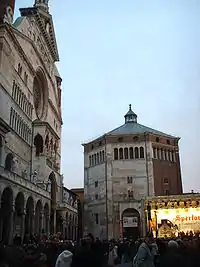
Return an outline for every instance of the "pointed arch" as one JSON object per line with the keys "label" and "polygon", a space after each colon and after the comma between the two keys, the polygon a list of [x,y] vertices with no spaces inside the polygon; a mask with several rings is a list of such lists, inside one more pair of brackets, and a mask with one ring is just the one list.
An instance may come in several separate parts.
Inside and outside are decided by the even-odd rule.
{"label": "pointed arch", "polygon": [[5,169],[9,171],[12,171],[13,163],[13,158],[14,158],[12,153],[8,153],[5,160]]}
{"label": "pointed arch", "polygon": [[114,160],[118,160],[119,159],[118,154],[118,148],[114,148]]}
{"label": "pointed arch", "polygon": [[138,159],[139,157],[139,151],[138,147],[135,147],[135,152],[134,150],[135,154],[135,159]]}
{"label": "pointed arch", "polygon": [[36,149],[36,157],[39,157],[42,152],[43,154],[43,139],[42,137],[38,132],[34,139],[34,145]]}
{"label": "pointed arch", "polygon": [[144,158],[144,149],[141,145],[140,150],[140,157],[141,159]]}
{"label": "pointed arch", "polygon": [[130,147],[129,149],[129,153],[130,159],[133,159],[134,158],[133,147]]}

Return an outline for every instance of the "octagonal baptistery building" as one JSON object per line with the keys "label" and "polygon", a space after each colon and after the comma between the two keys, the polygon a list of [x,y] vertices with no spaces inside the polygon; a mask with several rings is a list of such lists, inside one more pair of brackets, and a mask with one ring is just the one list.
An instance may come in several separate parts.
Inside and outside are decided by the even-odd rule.
{"label": "octagonal baptistery building", "polygon": [[179,147],[178,143],[180,138],[175,137],[139,124],[137,120],[137,116],[132,110],[130,105],[128,111],[125,116],[125,123],[119,127],[90,142],[83,144],[84,148],[84,211],[85,221],[84,232],[90,232],[100,238],[113,238],[130,237],[134,239],[144,234],[146,226],[145,222],[144,205],[143,199],[147,196],[170,195],[182,194],[182,186],[179,155]]}
{"label": "octagonal baptistery building", "polygon": [[[49,11],[48,0],[36,0],[33,7],[20,9],[21,16],[14,22],[13,17],[15,5],[15,0],[0,0],[0,7],[0,240],[6,244],[11,243],[16,235],[21,237],[21,241],[32,234],[40,235],[42,231],[47,234],[65,230],[63,229],[66,216],[66,209],[70,209],[70,205],[66,205],[63,201],[63,179],[60,173],[60,144],[62,120],[61,113],[61,84],[62,80],[56,68],[55,62],[59,61],[57,46],[52,17]],[[77,208],[71,207],[73,216]]]}

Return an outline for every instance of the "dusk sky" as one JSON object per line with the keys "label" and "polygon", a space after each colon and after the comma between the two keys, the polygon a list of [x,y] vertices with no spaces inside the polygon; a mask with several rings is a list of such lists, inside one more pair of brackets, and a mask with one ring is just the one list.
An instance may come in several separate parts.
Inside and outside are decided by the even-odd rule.
{"label": "dusk sky", "polygon": [[[128,110],[128,105],[132,103],[132,109],[138,116],[138,122],[170,134],[181,137],[180,144],[180,149],[183,183],[185,193],[192,190],[200,191],[200,102],[200,0],[76,0],[50,0],[50,11],[53,16],[60,58],[59,69],[63,79],[62,90],[63,121],[64,121],[62,136],[62,171],[64,175],[65,185],[70,188],[83,186],[83,150],[81,143],[87,141],[124,123],[124,115]],[[19,15],[18,10],[21,7],[33,6],[34,0],[16,0],[16,11],[15,16]]]}

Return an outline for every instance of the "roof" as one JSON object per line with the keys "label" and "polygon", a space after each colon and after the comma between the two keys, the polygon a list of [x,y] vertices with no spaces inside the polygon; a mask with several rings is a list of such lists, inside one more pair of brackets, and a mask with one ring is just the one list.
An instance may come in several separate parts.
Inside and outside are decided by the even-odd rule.
{"label": "roof", "polygon": [[137,134],[141,134],[150,133],[155,135],[164,136],[170,138],[176,138],[176,137],[162,132],[158,130],[153,129],[147,126],[142,125],[136,122],[131,122],[133,123],[126,123],[118,127],[113,130],[112,130],[105,135],[122,135]]}
{"label": "roof", "polygon": [[86,143],[81,144],[83,145],[83,146],[92,142],[96,140],[104,138],[106,136],[110,136],[121,135],[119,136],[126,135],[134,135],[145,134],[149,133],[154,135],[163,136],[168,138],[179,139],[179,138],[154,129],[147,126],[142,125],[137,122],[137,114],[134,113],[131,108],[131,103],[129,106],[129,110],[124,117],[125,117],[125,123],[122,125],[102,135],[97,138],[93,139]]}
{"label": "roof", "polygon": [[22,17],[18,17],[15,21],[12,26],[15,28],[18,28],[21,23],[25,17],[21,16]]}

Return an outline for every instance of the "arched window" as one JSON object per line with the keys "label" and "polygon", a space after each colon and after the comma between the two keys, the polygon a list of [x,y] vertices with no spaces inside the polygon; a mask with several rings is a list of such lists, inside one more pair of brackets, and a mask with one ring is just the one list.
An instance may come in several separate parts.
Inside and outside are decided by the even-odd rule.
{"label": "arched window", "polygon": [[135,147],[135,151],[134,149],[135,154],[135,158],[138,159],[139,157],[139,151],[138,147]]}
{"label": "arched window", "polygon": [[35,137],[34,139],[34,143],[36,150],[36,157],[39,157],[42,152],[43,154],[43,140],[42,136],[38,133]]}
{"label": "arched window", "polygon": [[99,164],[99,153],[97,153],[97,164]]}
{"label": "arched window", "polygon": [[174,151],[171,152],[172,162],[174,162]]}
{"label": "arched window", "polygon": [[140,158],[144,158],[144,148],[142,147],[140,147]]}
{"label": "arched window", "polygon": [[168,151],[164,150],[164,153],[165,157],[164,155],[166,161],[167,159],[167,152]]}
{"label": "arched window", "polygon": [[91,156],[89,156],[89,166],[93,165],[92,164],[91,160]]}
{"label": "arched window", "polygon": [[123,159],[123,148],[120,148],[119,151],[119,159]]}
{"label": "arched window", "polygon": [[119,159],[118,156],[118,148],[114,148],[114,160],[118,160]]}
{"label": "arched window", "polygon": [[93,167],[94,163],[94,155],[92,155],[92,160],[91,164]]}
{"label": "arched window", "polygon": [[5,161],[5,168],[6,170],[11,171],[12,169],[13,161],[13,157],[12,153],[8,153],[10,154],[7,154]]}
{"label": "arched window", "polygon": [[124,158],[127,159],[128,159],[128,148],[124,148]]}
{"label": "arched window", "polygon": [[94,163],[96,166],[97,162],[97,158],[95,153],[94,155]]}
{"label": "arched window", "polygon": [[134,158],[133,147],[130,147],[129,149],[129,153],[130,159],[133,159]]}
{"label": "arched window", "polygon": [[100,163],[102,163],[102,152],[100,150]]}

